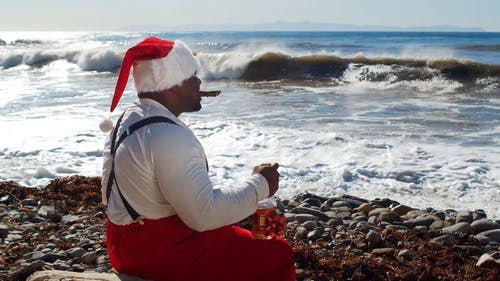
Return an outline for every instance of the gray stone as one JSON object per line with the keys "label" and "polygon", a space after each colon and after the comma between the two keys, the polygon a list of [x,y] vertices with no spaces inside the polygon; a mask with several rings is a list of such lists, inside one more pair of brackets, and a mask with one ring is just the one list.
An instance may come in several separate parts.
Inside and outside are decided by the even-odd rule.
{"label": "gray stone", "polygon": [[464,251],[468,256],[478,256],[482,254],[483,252],[483,251],[480,247],[476,246],[464,245],[456,245],[452,248],[457,249]]}
{"label": "gray stone", "polygon": [[113,273],[84,272],[82,273],[66,271],[54,270],[48,270],[46,271],[39,271],[34,273],[28,277],[27,281],[44,281],[67,280],[82,280],[105,281],[149,281],[144,279],[137,277],[120,273],[115,274]]}
{"label": "gray stone", "polygon": [[371,253],[374,255],[382,255],[389,256],[394,254],[395,250],[394,248],[376,248],[378,249],[373,249]]}
{"label": "gray stone", "polygon": [[391,210],[400,216],[405,215],[410,211],[412,210],[412,208],[408,206],[404,205],[398,205],[394,207]]}
{"label": "gray stone", "polygon": [[348,202],[342,201],[338,201],[334,202],[331,206],[331,208],[338,208],[345,207],[349,209],[352,209],[352,207]]}
{"label": "gray stone", "polygon": [[306,203],[310,205],[311,206],[315,206],[319,208],[321,206],[322,202],[317,198],[308,198],[304,200],[303,199],[302,203]]}
{"label": "gray stone", "polygon": [[468,211],[462,211],[457,214],[457,215],[455,223],[457,224],[463,222],[472,223],[473,219],[473,217],[472,212]]}
{"label": "gray stone", "polygon": [[62,215],[58,214],[55,208],[50,206],[44,206],[46,205],[42,206],[41,206],[37,213],[41,216],[57,222],[61,220]]}
{"label": "gray stone", "polygon": [[296,214],[310,214],[315,216],[319,218],[317,219],[324,221],[328,221],[329,217],[321,211],[310,208],[302,207],[296,207],[289,211]]}
{"label": "gray stone", "polygon": [[35,271],[40,269],[45,266],[45,262],[41,260],[36,260],[32,262],[27,266],[27,269],[30,271]]}
{"label": "gray stone", "polygon": [[284,213],[285,219],[288,223],[289,222],[295,221],[295,218],[296,214],[285,212],[287,213]]}
{"label": "gray stone", "polygon": [[10,227],[8,225],[2,224],[0,222],[0,237],[3,238],[7,237],[8,234],[10,230]]}
{"label": "gray stone", "polygon": [[491,242],[493,242],[500,243],[500,229],[493,229],[495,230],[490,230],[482,232],[476,235],[477,238],[479,239],[484,238]]}
{"label": "gray stone", "polygon": [[473,215],[472,213],[473,217],[473,221],[479,220],[482,219],[487,218],[487,216],[484,210],[480,209],[476,209],[478,210],[474,210]]}
{"label": "gray stone", "polygon": [[72,264],[71,266],[73,271],[80,272],[81,272],[85,271],[85,267],[83,265],[79,264],[75,263],[77,264]]}
{"label": "gray stone", "polygon": [[[11,202],[11,198],[10,195],[6,195],[0,198],[0,203],[5,204],[9,204]],[[1,41],[0,44],[1,46]]]}
{"label": "gray stone", "polygon": [[327,204],[323,204],[321,205],[319,210],[322,212],[326,212],[331,210],[330,206],[327,205]]}
{"label": "gray stone", "polygon": [[413,259],[413,258],[416,254],[417,253],[413,250],[409,249],[403,249],[405,250],[401,250],[398,254],[398,257],[408,261]]}
{"label": "gray stone", "polygon": [[424,211],[418,210],[412,210],[408,212],[404,215],[405,218],[410,219],[416,218],[416,217],[425,215],[426,213],[422,212]]}
{"label": "gray stone", "polygon": [[16,241],[21,240],[23,237],[21,235],[13,233],[9,233],[5,239],[7,241],[13,242]]}
{"label": "gray stone", "polygon": [[375,227],[367,222],[365,221],[361,221],[356,224],[355,230],[357,230],[364,233],[368,233],[368,231],[374,229]]}
{"label": "gray stone", "polygon": [[346,197],[340,199],[340,200],[348,203],[353,207],[357,208],[358,207],[364,203],[364,202],[361,201],[353,198],[344,198]]}
{"label": "gray stone", "polygon": [[476,266],[481,267],[481,266],[485,266],[491,264],[500,264],[500,262],[492,258],[489,254],[485,253],[479,258],[476,264]]}
{"label": "gray stone", "polygon": [[52,264],[52,268],[54,268],[56,270],[62,270],[66,271],[71,270],[72,267],[69,265],[61,261],[57,262],[56,262]]}
{"label": "gray stone", "polygon": [[451,226],[451,223],[447,221],[439,220],[435,221],[428,227],[431,229],[440,229]]}
{"label": "gray stone", "polygon": [[314,241],[318,239],[322,235],[324,231],[323,228],[317,228],[312,231],[311,231],[307,234],[307,238],[312,241]]}
{"label": "gray stone", "polygon": [[303,239],[307,236],[308,232],[308,230],[304,227],[299,227],[296,229],[295,238],[296,239],[301,240]]}
{"label": "gray stone", "polygon": [[22,201],[21,203],[23,207],[35,207],[39,204],[38,203],[35,199],[28,198],[23,200]]}
{"label": "gray stone", "polygon": [[359,215],[355,217],[354,216],[353,220],[358,222],[363,221],[368,221],[368,218],[364,215]]}
{"label": "gray stone", "polygon": [[371,216],[368,218],[368,222],[374,225],[377,225],[379,221],[377,216]]}
{"label": "gray stone", "polygon": [[101,255],[97,257],[96,263],[99,265],[100,265],[104,264],[109,263],[109,259],[108,259],[107,255]]}
{"label": "gray stone", "polygon": [[55,244],[51,243],[48,243],[44,245],[44,249],[45,248],[53,250],[58,248]]}
{"label": "gray stone", "polygon": [[419,216],[415,218],[410,220],[410,222],[417,226],[423,226],[421,225],[430,226],[435,220],[435,219],[431,217],[423,216]]}
{"label": "gray stone", "polygon": [[387,226],[386,225],[386,229],[391,229],[395,231],[409,231],[409,228],[405,226],[401,225],[397,225],[391,224]]}
{"label": "gray stone", "polygon": [[325,216],[326,214],[328,218],[339,218],[343,219],[348,220],[351,218],[351,212],[343,211],[332,211],[334,210],[325,212]]}
{"label": "gray stone", "polygon": [[455,243],[455,237],[450,234],[446,234],[432,239],[431,242],[439,243],[442,244],[450,246],[453,246]]}
{"label": "gray stone", "polygon": [[295,269],[296,276],[296,280],[304,280],[302,279],[306,278],[306,274],[304,269],[300,269],[299,268]]}
{"label": "gray stone", "polygon": [[379,221],[387,222],[392,223],[392,222],[400,220],[400,216],[393,212],[389,211],[385,212],[381,212],[378,217]]}
{"label": "gray stone", "polygon": [[473,229],[474,234],[478,234],[478,233],[486,231],[500,228],[500,224],[496,223],[496,222],[489,219],[479,219],[481,220],[477,220],[471,223],[472,231]]}
{"label": "gray stone", "polygon": [[380,198],[372,200],[373,205],[374,204],[377,204],[386,208],[390,207],[391,205],[395,203],[396,202],[392,200],[387,198],[379,199]]}
{"label": "gray stone", "polygon": [[391,211],[387,208],[377,208],[373,210],[368,213],[369,218],[371,216],[379,216],[382,212],[386,212]]}
{"label": "gray stone", "polygon": [[302,226],[303,227],[309,230],[316,229],[314,228],[318,227],[318,225],[316,221],[307,221],[303,223]]}
{"label": "gray stone", "polygon": [[374,209],[371,205],[372,204],[366,203],[364,203],[360,205],[357,209],[362,212],[366,214],[367,214]]}
{"label": "gray stone", "polygon": [[80,216],[74,215],[66,215],[62,217],[61,223],[66,224],[70,224],[78,221],[82,218]]}
{"label": "gray stone", "polygon": [[80,260],[86,264],[94,264],[96,262],[97,258],[98,257],[96,253],[92,252],[88,252],[84,254],[83,254],[80,259],[82,259]]}
{"label": "gray stone", "polygon": [[423,234],[427,232],[428,231],[428,227],[424,226],[417,226],[413,228],[413,231],[417,232],[415,233]]}
{"label": "gray stone", "polygon": [[446,216],[444,212],[442,211],[436,211],[438,212],[434,212],[430,215],[436,217],[440,220],[443,220],[443,222],[446,218]]}
{"label": "gray stone", "polygon": [[327,221],[326,225],[330,226],[331,227],[335,227],[339,225],[342,225],[343,224],[343,220],[340,218],[334,217]]}
{"label": "gray stone", "polygon": [[80,247],[74,247],[76,248],[72,248],[66,251],[67,255],[71,258],[80,257],[87,252],[82,248]]}
{"label": "gray stone", "polygon": [[380,245],[383,241],[382,236],[378,233],[375,231],[371,230],[367,233],[366,238],[367,240],[375,245]]}
{"label": "gray stone", "polygon": [[40,259],[47,262],[52,263],[56,262],[58,260],[66,260],[67,258],[67,256],[62,254],[54,253],[47,253],[40,258]]}
{"label": "gray stone", "polygon": [[461,222],[454,225],[449,226],[442,229],[445,232],[449,233],[456,232],[460,232],[470,234],[474,233],[469,223],[467,222]]}
{"label": "gray stone", "polygon": [[319,219],[315,216],[310,214],[296,214],[294,219],[300,223],[301,223],[309,221],[316,221]]}

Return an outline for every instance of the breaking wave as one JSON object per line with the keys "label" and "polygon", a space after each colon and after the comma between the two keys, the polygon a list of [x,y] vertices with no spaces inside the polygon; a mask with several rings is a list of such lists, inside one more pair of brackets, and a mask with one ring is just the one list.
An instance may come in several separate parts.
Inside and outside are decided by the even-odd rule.
{"label": "breaking wave", "polygon": [[461,49],[477,51],[500,51],[500,44],[495,44],[491,45],[467,45],[456,47],[460,49]]}
{"label": "breaking wave", "polygon": [[46,51],[35,51],[18,53],[0,54],[0,67],[6,69],[22,65],[26,65],[35,68],[42,67],[58,60],[64,60],[70,63],[77,64],[82,71],[113,72],[119,70],[122,61],[123,53],[104,49],[103,50],[89,51],[78,51],[62,53]]}
{"label": "breaking wave", "polygon": [[[393,70],[391,74],[398,76],[399,80],[423,80],[430,79],[436,75],[442,75],[446,78],[452,80],[465,83],[473,81],[479,78],[492,77],[500,78],[500,65],[491,65],[468,61],[462,61],[454,59],[427,60],[423,59],[389,58],[391,57],[371,58],[360,56],[349,58],[344,58],[328,55],[317,55],[293,57],[280,53],[266,53],[250,61],[240,77],[242,79],[250,81],[277,80],[299,80],[340,78],[351,64],[371,66],[375,65],[388,66]],[[375,73],[368,75],[365,77],[370,80],[385,80],[385,77]]]}
{"label": "breaking wave", "polygon": [[[500,66],[450,58],[444,59],[433,59],[386,57],[370,57],[362,56],[344,57],[333,54],[292,55],[283,52],[266,50],[260,53],[254,52],[196,53],[202,68],[201,75],[204,79],[213,80],[238,80],[250,82],[280,81],[299,82],[340,83],[356,81],[395,83],[408,82],[432,82],[446,80],[453,83],[468,87],[473,86],[480,90],[485,89],[496,92],[500,91]],[[6,69],[21,65],[25,65],[35,68],[44,66],[58,60],[63,60],[76,65],[83,71],[110,72],[115,72],[119,70],[124,52],[109,49],[100,50],[55,52],[51,51],[30,51],[6,54],[0,54],[0,67]]]}

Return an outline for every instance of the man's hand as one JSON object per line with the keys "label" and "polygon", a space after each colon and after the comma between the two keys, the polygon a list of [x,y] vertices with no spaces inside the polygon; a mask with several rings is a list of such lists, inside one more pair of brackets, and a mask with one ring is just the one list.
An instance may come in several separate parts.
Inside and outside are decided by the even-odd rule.
{"label": "man's hand", "polygon": [[279,187],[279,177],[280,175],[277,170],[280,164],[276,163],[271,164],[269,163],[265,163],[258,166],[254,167],[253,172],[252,174],[256,174],[258,173],[265,177],[269,185],[269,193],[268,197],[270,197],[274,195],[278,189]]}

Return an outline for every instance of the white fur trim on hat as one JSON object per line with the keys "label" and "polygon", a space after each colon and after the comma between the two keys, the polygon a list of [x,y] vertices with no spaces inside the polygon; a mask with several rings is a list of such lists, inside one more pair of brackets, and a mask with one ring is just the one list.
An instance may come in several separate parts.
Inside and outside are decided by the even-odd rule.
{"label": "white fur trim on hat", "polygon": [[199,62],[190,49],[181,41],[176,40],[172,49],[165,58],[149,60],[142,60],[134,62],[133,71],[134,81],[137,92],[155,92],[165,90],[177,85],[180,85],[185,80],[193,76],[199,70]]}
{"label": "white fur trim on hat", "polygon": [[114,125],[113,121],[109,118],[105,118],[101,120],[99,124],[99,127],[102,132],[106,133],[112,130],[114,126]]}

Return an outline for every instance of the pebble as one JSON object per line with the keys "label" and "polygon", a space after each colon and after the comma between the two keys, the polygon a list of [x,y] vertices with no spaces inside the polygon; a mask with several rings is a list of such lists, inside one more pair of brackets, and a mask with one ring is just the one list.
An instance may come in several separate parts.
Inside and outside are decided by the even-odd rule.
{"label": "pebble", "polygon": [[489,254],[486,253],[482,255],[481,256],[478,260],[476,264],[476,266],[483,267],[481,266],[486,266],[490,264],[496,264],[496,265],[500,264],[500,261],[498,260],[493,259]]}
{"label": "pebble", "polygon": [[398,205],[394,207],[391,210],[400,216],[405,215],[410,211],[412,210],[412,208],[408,206],[404,205]]}
{"label": "pebble", "polygon": [[408,249],[404,249],[400,251],[399,250],[398,257],[399,257],[403,259],[408,261],[413,259],[413,258],[416,254],[417,253],[413,250]]}
{"label": "pebble", "polygon": [[446,227],[442,228],[442,231],[449,233],[455,232],[459,232],[464,233],[473,234],[473,231],[471,227],[470,223],[466,222],[460,222],[453,225]]}
{"label": "pebble", "polygon": [[371,253],[374,255],[393,255],[395,253],[395,249],[393,248],[375,248],[377,249],[373,249]]}
{"label": "pebble", "polygon": [[434,238],[430,241],[433,242],[444,244],[449,246],[453,246],[455,243],[455,239],[453,235],[449,234],[447,234]]}
{"label": "pebble", "polygon": [[496,222],[489,219],[480,219],[471,223],[471,227],[474,234],[478,234],[478,233],[490,230],[498,229],[500,228],[500,224],[496,223]]}
{"label": "pebble", "polygon": [[358,210],[366,214],[367,214],[374,209],[371,204],[367,203],[363,203],[356,209]]}
{"label": "pebble", "polygon": [[366,237],[368,241],[372,243],[376,246],[381,244],[383,241],[382,237],[378,232],[371,230],[367,233]]}
{"label": "pebble", "polygon": [[[318,250],[348,248],[351,253],[362,256],[370,253],[379,260],[397,254],[398,259],[411,262],[419,254],[417,248],[411,246],[414,241],[405,240],[408,235],[430,242],[439,243],[436,247],[449,247],[463,254],[474,257],[478,261],[476,266],[484,267],[488,264],[498,263],[500,246],[500,224],[496,220],[487,219],[485,214],[479,210],[473,211],[438,210],[431,208],[419,210],[386,198],[369,201],[361,198],[339,196],[330,198],[308,195],[299,195],[285,203],[281,202],[291,237],[297,241],[302,241],[307,245],[321,245]],[[101,211],[89,211],[82,205],[77,211],[66,212],[63,204],[46,203],[43,199],[34,198],[24,199],[22,206],[4,197],[0,210],[0,259],[12,261],[4,267],[0,266],[0,280],[10,280],[11,274],[19,274],[23,270],[35,270],[47,269],[82,272],[87,271],[110,272],[111,266],[105,248],[104,217]],[[297,273],[306,276],[307,271],[298,267]],[[17,253],[23,253],[17,257],[7,253]]]}
{"label": "pebble", "polygon": [[495,243],[500,243],[500,229],[493,229],[495,230],[490,230],[482,232],[476,235],[476,237],[481,238],[485,238],[489,240],[487,241],[497,242]]}

